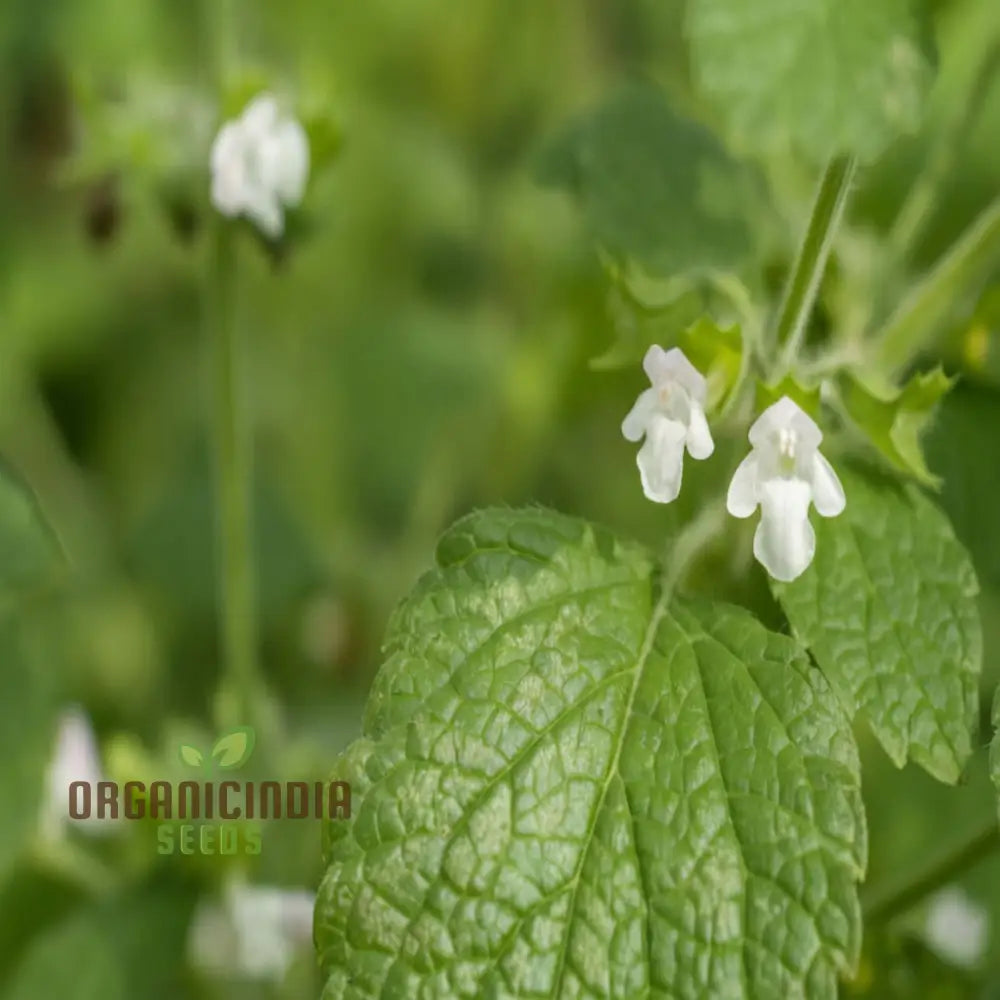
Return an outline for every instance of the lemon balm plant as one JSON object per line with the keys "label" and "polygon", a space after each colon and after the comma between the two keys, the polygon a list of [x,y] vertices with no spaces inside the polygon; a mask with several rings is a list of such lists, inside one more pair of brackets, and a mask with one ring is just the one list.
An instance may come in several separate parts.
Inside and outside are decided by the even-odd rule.
{"label": "lemon balm plant", "polygon": [[[857,738],[867,727],[898,767],[912,760],[941,783],[958,783],[976,745],[982,642],[974,567],[934,497],[939,483],[922,454],[922,435],[955,379],[922,361],[954,307],[977,291],[1000,262],[1000,202],[994,202],[932,269],[915,274],[904,252],[924,224],[941,165],[937,157],[899,210],[905,240],[893,235],[857,265],[845,216],[853,187],[894,139],[917,125],[934,70],[933,46],[916,5],[809,0],[798,4],[690,0],[684,28],[703,121],[681,116],[655,84],[633,84],[556,135],[542,159],[541,178],[573,194],[604,262],[616,342],[593,366],[649,378],[619,431],[638,446],[636,488],[657,505],[678,503],[693,489],[692,516],[655,551],[630,540],[627,523],[609,529],[554,510],[491,508],[462,517],[439,541],[433,568],[393,615],[359,739],[338,759],[335,776],[353,785],[354,819],[327,828],[315,931],[328,1000],[400,997],[833,997],[857,976],[863,934],[925,897],[999,844],[996,822],[898,887],[863,896],[868,842]],[[776,288],[763,277],[768,243],[785,238],[778,205],[793,183],[775,164],[789,155],[818,181],[788,274]],[[769,621],[730,601],[731,577],[764,572],[774,603]],[[820,298],[834,261],[839,288]],[[689,485],[689,459],[706,469]]]}

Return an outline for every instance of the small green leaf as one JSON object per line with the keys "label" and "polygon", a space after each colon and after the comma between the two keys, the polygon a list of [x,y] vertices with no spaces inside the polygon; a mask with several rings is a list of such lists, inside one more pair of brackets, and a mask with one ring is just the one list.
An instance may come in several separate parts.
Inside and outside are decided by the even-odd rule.
{"label": "small green leaf", "polygon": [[708,383],[708,402],[707,409],[711,412],[721,409],[729,399],[739,382],[743,368],[744,345],[741,329],[736,325],[722,327],[709,316],[703,316],[684,330],[678,339],[678,345],[696,368],[705,376]]}
{"label": "small green leaf", "polygon": [[204,759],[203,755],[200,750],[190,745],[184,744],[179,747],[180,758],[183,763],[192,767],[201,767]]}
{"label": "small green leaf", "polygon": [[925,96],[933,76],[933,61],[925,27],[910,0],[755,0],[691,0],[688,10],[688,28],[695,80],[702,92],[716,104],[740,142],[765,152],[794,148],[818,163],[836,154],[855,154],[870,161],[898,134],[914,130],[920,124]]}
{"label": "small green leaf", "polygon": [[915,375],[899,390],[867,383],[857,374],[843,374],[838,381],[844,405],[855,424],[863,431],[878,451],[896,469],[911,475],[927,486],[938,487],[941,481],[926,465],[920,438],[933,419],[940,401],[955,383],[955,379],[947,377],[939,367],[932,371]]}
{"label": "small green leaf", "polygon": [[976,721],[982,641],[976,598],[979,589],[971,562],[942,513],[912,485],[905,486],[848,472],[841,473],[848,504],[842,516],[814,519],[817,538],[816,555],[810,568],[792,584],[771,584],[796,636],[809,649],[850,712],[864,717],[897,767],[912,758],[937,779],[954,784],[970,755]]}
{"label": "small green leaf", "polygon": [[805,387],[789,374],[779,381],[769,385],[758,381],[756,388],[756,409],[759,414],[786,395],[813,418],[818,418],[822,406],[819,387]]}
{"label": "small green leaf", "polygon": [[225,769],[233,769],[241,766],[248,760],[253,751],[255,743],[255,734],[253,729],[249,727],[239,727],[225,734],[218,739],[212,749],[211,754],[218,767]]}
{"label": "small green leaf", "polygon": [[361,739],[343,754],[334,773],[352,783],[352,818],[325,826],[326,873],[317,902],[316,936],[329,996],[352,1000],[376,998],[719,996],[836,998],[838,973],[851,970],[860,946],[860,920],[856,886],[865,866],[866,838],[856,749],[848,720],[821,674],[791,639],[768,631],[746,611],[730,606],[676,598],[667,605],[655,561],[645,550],[577,520],[538,509],[481,511],[457,523],[439,543],[436,570],[424,577],[389,625],[387,660],[376,677]]}
{"label": "small green leaf", "polygon": [[740,215],[739,191],[747,179],[714,137],[701,126],[677,115],[653,86],[634,86],[620,93],[607,104],[574,123],[546,151],[539,170],[541,182],[568,189],[578,199],[593,237],[610,253],[619,257],[633,257],[654,274],[671,274],[697,268],[729,266],[743,257],[749,244],[746,226]]}

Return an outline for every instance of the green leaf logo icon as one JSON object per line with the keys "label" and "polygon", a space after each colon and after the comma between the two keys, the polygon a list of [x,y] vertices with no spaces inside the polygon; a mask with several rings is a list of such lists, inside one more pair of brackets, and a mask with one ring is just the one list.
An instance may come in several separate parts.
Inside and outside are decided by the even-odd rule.
{"label": "green leaf logo icon", "polygon": [[212,749],[211,756],[219,768],[226,769],[234,769],[243,765],[249,758],[253,751],[255,743],[255,734],[253,729],[249,727],[239,727],[224,734],[217,740]]}
{"label": "green leaf logo icon", "polygon": [[196,768],[201,767],[204,759],[202,752],[195,747],[187,744],[182,744],[179,749],[180,758],[184,764]]}

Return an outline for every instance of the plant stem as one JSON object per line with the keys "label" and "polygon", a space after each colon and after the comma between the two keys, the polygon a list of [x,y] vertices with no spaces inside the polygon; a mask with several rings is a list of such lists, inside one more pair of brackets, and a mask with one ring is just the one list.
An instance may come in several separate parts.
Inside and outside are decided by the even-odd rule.
{"label": "plant stem", "polygon": [[236,308],[237,296],[235,235],[224,218],[213,219],[208,270],[207,307],[208,334],[213,344],[213,395],[221,605],[221,646],[235,723],[255,725],[254,708],[258,691],[252,523],[251,514],[252,444],[244,386]]}
{"label": "plant stem", "polygon": [[844,210],[856,163],[852,157],[834,157],[827,166],[817,191],[806,232],[789,276],[779,310],[775,328],[774,344],[782,348],[779,366],[782,373],[788,370],[798,353],[829,256],[835,234]]}
{"label": "plant stem", "polygon": [[864,894],[862,898],[862,910],[866,923],[885,922],[908,909],[993,853],[1000,849],[1000,828],[994,815],[985,826],[932,862],[925,869],[897,884],[880,891]]}
{"label": "plant stem", "polygon": [[941,323],[955,304],[988,275],[991,269],[1000,259],[1000,198],[996,198],[980,215],[924,279],[900,305],[872,341],[876,362],[889,370],[901,369],[917,354],[931,345]]}
{"label": "plant stem", "polygon": [[941,186],[960,156],[965,140],[981,110],[1000,65],[1000,39],[988,46],[978,67],[960,113],[942,133],[925,168],[913,184],[899,212],[888,237],[889,259],[897,261],[904,260],[916,245],[934,206]]}

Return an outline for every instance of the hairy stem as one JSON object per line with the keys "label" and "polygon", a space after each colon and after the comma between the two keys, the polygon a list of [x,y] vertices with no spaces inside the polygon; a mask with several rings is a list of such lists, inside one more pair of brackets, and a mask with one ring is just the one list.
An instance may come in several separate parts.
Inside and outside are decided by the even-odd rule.
{"label": "hairy stem", "polygon": [[986,825],[933,861],[924,869],[894,885],[862,895],[862,909],[866,923],[883,923],[904,912],[978,863],[1000,848],[1000,828],[995,817],[991,816],[990,821]]}
{"label": "hairy stem", "polygon": [[774,343],[781,348],[780,368],[786,372],[799,351],[826,266],[838,225],[842,217],[855,167],[855,161],[850,157],[836,157],[827,165],[816,194],[807,229],[787,281],[775,326]]}
{"label": "hairy stem", "polygon": [[1000,198],[996,198],[985,210],[895,311],[872,342],[876,362],[890,370],[897,370],[903,367],[919,353],[932,345],[942,323],[956,303],[968,296],[1000,260]]}

